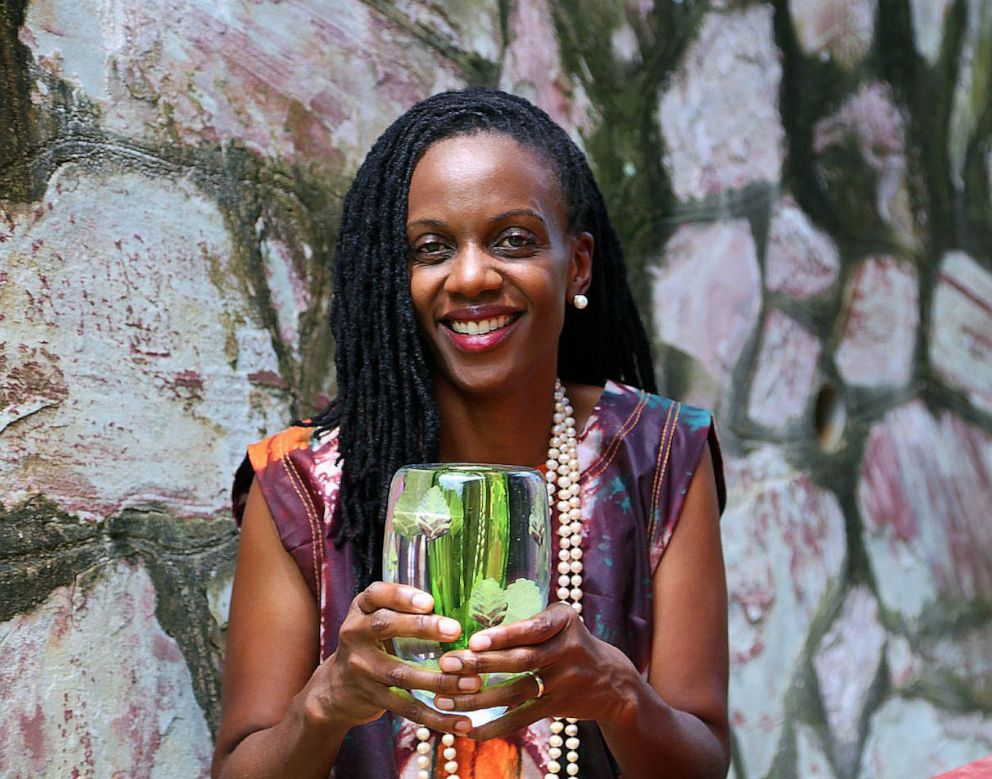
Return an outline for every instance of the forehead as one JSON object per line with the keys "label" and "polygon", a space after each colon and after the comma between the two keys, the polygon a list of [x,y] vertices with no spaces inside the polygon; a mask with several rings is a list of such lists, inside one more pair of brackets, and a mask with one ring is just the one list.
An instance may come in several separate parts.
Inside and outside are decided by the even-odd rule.
{"label": "forehead", "polygon": [[438,206],[444,203],[461,203],[467,206],[487,200],[513,199],[538,201],[547,209],[564,208],[564,198],[553,163],[543,154],[507,135],[490,133],[479,133],[443,139],[431,145],[418,162],[412,175],[409,196],[410,216],[425,207]]}

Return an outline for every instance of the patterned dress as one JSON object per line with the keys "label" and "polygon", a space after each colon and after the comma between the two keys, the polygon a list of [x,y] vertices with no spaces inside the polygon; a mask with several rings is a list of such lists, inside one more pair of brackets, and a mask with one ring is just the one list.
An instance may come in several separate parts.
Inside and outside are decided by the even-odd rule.
{"label": "patterned dress", "polygon": [[[708,441],[712,453],[721,511],[726,497],[714,420],[709,412],[609,381],[578,438],[584,529],[583,611],[586,626],[599,638],[623,650],[642,674],[648,675],[652,634],[651,578],[676,527],[684,499]],[[351,547],[336,548],[331,540],[340,478],[336,432],[315,435],[311,428],[294,427],[252,445],[234,486],[235,516],[240,519],[251,478],[257,479],[285,547],[294,558],[320,607],[320,651],[322,660],[335,650],[338,631],[356,591],[355,559]],[[340,779],[378,779],[416,776],[414,724],[388,713],[376,721],[349,731],[330,776]],[[509,738],[484,741],[456,740],[461,779],[543,778],[547,761],[548,721],[541,721]],[[581,722],[580,777],[602,779],[620,774],[594,722]],[[443,760],[436,760],[431,775],[443,778]]]}

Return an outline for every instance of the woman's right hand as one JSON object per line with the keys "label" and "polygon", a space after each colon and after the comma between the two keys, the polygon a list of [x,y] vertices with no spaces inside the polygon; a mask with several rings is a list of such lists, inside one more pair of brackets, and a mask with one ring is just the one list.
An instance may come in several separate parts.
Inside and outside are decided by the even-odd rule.
{"label": "woman's right hand", "polygon": [[449,642],[457,639],[462,629],[457,621],[433,614],[434,599],[427,593],[412,587],[384,582],[375,582],[353,599],[348,614],[340,627],[337,649],[318,667],[304,690],[304,705],[308,715],[319,721],[332,722],[349,727],[373,721],[387,710],[436,730],[463,734],[471,728],[471,721],[465,716],[440,713],[412,697],[409,691],[414,689],[437,693],[462,694],[477,691],[481,685],[481,677],[442,673],[420,668],[402,661],[385,650],[384,642],[399,637]]}

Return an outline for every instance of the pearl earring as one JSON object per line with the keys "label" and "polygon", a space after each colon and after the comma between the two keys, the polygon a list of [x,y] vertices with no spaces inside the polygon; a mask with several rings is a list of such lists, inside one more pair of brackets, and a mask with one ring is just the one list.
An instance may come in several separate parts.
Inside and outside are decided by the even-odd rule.
{"label": "pearl earring", "polygon": [[581,294],[576,294],[573,298],[573,304],[575,308],[580,310],[584,309],[588,306],[589,300],[585,295]]}

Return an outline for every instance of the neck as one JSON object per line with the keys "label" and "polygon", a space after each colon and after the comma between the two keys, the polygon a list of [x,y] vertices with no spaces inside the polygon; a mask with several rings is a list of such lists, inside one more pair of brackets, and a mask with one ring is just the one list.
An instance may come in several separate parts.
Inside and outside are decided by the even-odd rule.
{"label": "neck", "polygon": [[441,417],[441,459],[446,462],[469,462],[537,466],[546,462],[551,423],[554,410],[554,374],[497,395],[481,397],[460,392],[446,382],[435,381],[435,397]]}

